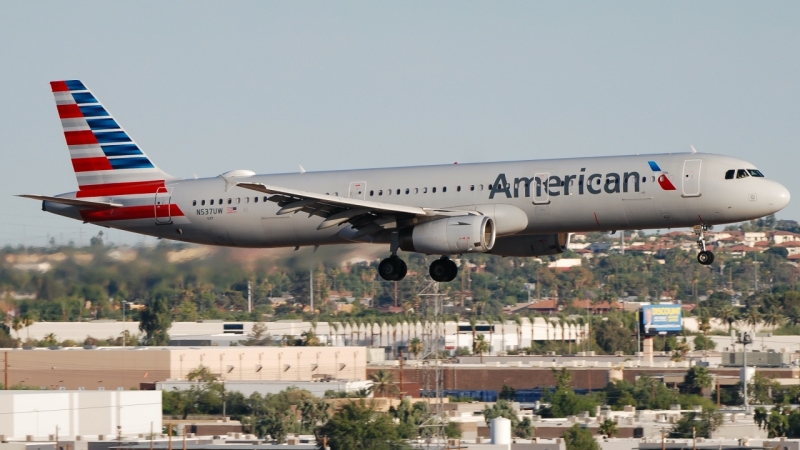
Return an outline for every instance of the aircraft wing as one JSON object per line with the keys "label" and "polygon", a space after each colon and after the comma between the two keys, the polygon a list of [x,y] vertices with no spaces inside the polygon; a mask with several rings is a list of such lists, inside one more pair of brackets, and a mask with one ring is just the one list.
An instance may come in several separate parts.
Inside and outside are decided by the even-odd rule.
{"label": "aircraft wing", "polygon": [[95,209],[105,209],[121,207],[124,205],[118,203],[102,202],[88,200],[84,200],[72,198],[57,197],[38,195],[25,194],[16,196],[20,197],[50,202],[74,206]]}
{"label": "aircraft wing", "polygon": [[478,214],[474,211],[426,208],[377,202],[366,200],[335,196],[257,183],[241,182],[237,186],[247,189],[269,194],[268,200],[277,203],[281,208],[277,214],[279,215],[302,212],[326,218],[317,229],[323,229],[349,222],[356,229],[362,231],[357,237],[387,229],[396,227],[399,220],[420,217],[429,218],[439,216]]}

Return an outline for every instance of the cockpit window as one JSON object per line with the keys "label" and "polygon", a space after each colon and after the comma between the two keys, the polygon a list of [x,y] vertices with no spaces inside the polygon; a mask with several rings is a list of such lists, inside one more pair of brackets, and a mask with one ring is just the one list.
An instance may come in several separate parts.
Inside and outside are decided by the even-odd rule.
{"label": "cockpit window", "polygon": [[735,169],[731,169],[731,170],[726,171],[725,175],[725,179],[734,179],[734,176],[736,171]]}
{"label": "cockpit window", "polygon": [[739,179],[748,177],[749,175],[747,171],[747,170],[742,169],[738,169],[737,171],[736,178]]}
{"label": "cockpit window", "polygon": [[749,174],[754,177],[764,177],[764,176],[759,170],[753,169],[748,169]]}

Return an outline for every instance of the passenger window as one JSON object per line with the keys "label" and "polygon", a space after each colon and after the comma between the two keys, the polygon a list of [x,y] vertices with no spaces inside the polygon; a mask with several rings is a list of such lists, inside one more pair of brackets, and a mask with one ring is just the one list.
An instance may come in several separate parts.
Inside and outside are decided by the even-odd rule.
{"label": "passenger window", "polygon": [[432,189],[432,193],[436,193],[436,187],[433,187]]}
{"label": "passenger window", "polygon": [[223,199],[219,199],[219,204],[222,205],[223,203]]}
{"label": "passenger window", "polygon": [[196,206],[196,202],[197,204],[196,200],[193,200],[192,205],[192,206]]}
{"label": "passenger window", "polygon": [[735,171],[736,170],[732,169],[725,172],[725,179],[734,179]]}
{"label": "passenger window", "polygon": [[414,191],[415,194],[418,194],[419,192],[419,188],[415,188]]}
{"label": "passenger window", "polygon": [[461,186],[457,186],[457,192],[460,192],[461,190]]}
{"label": "passenger window", "polygon": [[470,191],[474,191],[475,189],[475,185],[471,185],[470,187]]}
{"label": "passenger window", "polygon": [[370,192],[370,196],[374,196],[374,190],[371,190]]}
{"label": "passenger window", "polygon": [[643,176],[642,179],[642,183],[646,183],[646,176]]}
{"label": "passenger window", "polygon": [[396,194],[399,195],[401,194],[401,190],[399,189],[397,189]]}
{"label": "passenger window", "polygon": [[379,190],[378,193],[379,196],[382,196],[383,192],[383,190]]}
{"label": "passenger window", "polygon": [[259,199],[258,197],[254,197],[254,203],[258,203]]}
{"label": "passenger window", "polygon": [[764,176],[759,170],[753,169],[748,169],[749,174],[754,177],[764,177]]}
{"label": "passenger window", "polygon": [[410,189],[408,188],[405,189],[405,193],[407,196],[410,192]]}
{"label": "passenger window", "polygon": [[245,203],[249,203],[250,201],[249,197],[246,197],[245,199]]}
{"label": "passenger window", "polygon": [[227,201],[228,204],[231,204],[232,203],[232,199],[230,198],[228,198]]}
{"label": "passenger window", "polygon": [[423,193],[427,193],[428,188],[426,187],[423,188]]}
{"label": "passenger window", "polygon": [[268,197],[266,196],[264,196],[263,199],[264,202],[267,202],[268,201]]}
{"label": "passenger window", "polygon": [[241,203],[241,198],[237,198],[236,201],[237,204]]}
{"label": "passenger window", "polygon": [[214,201],[212,198],[210,201],[210,205],[214,205]]}
{"label": "passenger window", "polygon": [[205,200],[201,200],[201,205],[205,206],[203,205],[205,205]]}
{"label": "passenger window", "polygon": [[392,189],[387,189],[387,195],[392,195]]}
{"label": "passenger window", "polygon": [[446,193],[447,187],[446,189],[446,185],[445,187],[442,187],[442,192],[445,193]]}
{"label": "passenger window", "polygon": [[481,191],[484,189],[484,188],[483,184],[480,184],[479,187]]}
{"label": "passenger window", "polygon": [[749,176],[746,170],[740,169],[738,169],[737,172],[736,178],[738,179],[745,178]]}

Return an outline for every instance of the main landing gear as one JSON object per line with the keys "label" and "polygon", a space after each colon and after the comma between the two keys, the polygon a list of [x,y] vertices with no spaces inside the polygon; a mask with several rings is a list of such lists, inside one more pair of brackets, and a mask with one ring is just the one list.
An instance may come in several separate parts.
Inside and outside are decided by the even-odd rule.
{"label": "main landing gear", "polygon": [[709,228],[705,225],[698,225],[693,228],[694,232],[698,237],[697,239],[698,245],[701,251],[698,253],[697,258],[698,262],[702,265],[711,265],[714,261],[714,253],[706,249],[705,232]]}
{"label": "main landing gear", "polygon": [[439,282],[450,282],[457,276],[458,268],[454,262],[445,256],[441,257],[430,264],[429,273],[433,280]]}
{"label": "main landing gear", "polygon": [[[379,275],[386,281],[399,281],[403,279],[407,272],[407,264],[395,254],[389,257],[381,261],[378,268]],[[431,263],[429,271],[431,277],[434,281],[441,282],[451,282],[457,275],[458,269],[455,263],[445,256],[443,256]]]}

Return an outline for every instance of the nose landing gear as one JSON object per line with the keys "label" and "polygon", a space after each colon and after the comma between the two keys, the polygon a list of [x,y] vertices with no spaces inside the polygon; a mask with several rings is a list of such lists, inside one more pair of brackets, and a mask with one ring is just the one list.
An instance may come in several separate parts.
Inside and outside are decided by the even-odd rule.
{"label": "nose landing gear", "polygon": [[429,273],[433,281],[442,282],[450,282],[457,276],[458,268],[454,262],[445,256],[442,257],[430,264]]}
{"label": "nose landing gear", "polygon": [[702,265],[711,265],[714,261],[714,253],[706,249],[705,233],[708,229],[707,225],[698,225],[693,228],[694,233],[698,236],[697,240],[700,251],[697,256],[698,262]]}

